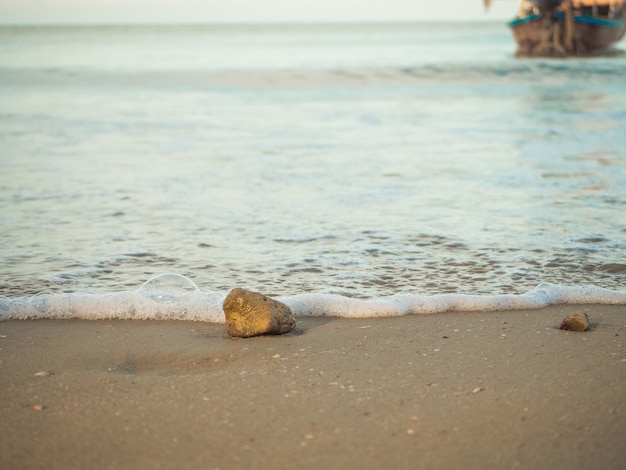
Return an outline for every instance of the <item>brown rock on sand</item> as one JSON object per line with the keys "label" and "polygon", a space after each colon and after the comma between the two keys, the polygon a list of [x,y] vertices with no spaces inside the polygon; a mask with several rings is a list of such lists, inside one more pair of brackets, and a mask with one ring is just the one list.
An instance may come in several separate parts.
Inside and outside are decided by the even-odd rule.
{"label": "brown rock on sand", "polygon": [[561,323],[560,328],[562,330],[572,331],[583,332],[587,330],[589,326],[589,319],[585,313],[576,313],[568,315]]}
{"label": "brown rock on sand", "polygon": [[280,302],[258,293],[235,287],[229,294],[223,302],[223,309],[225,314],[227,333],[232,337],[250,337],[260,335],[280,335],[294,330],[296,326],[296,321],[289,307]]}

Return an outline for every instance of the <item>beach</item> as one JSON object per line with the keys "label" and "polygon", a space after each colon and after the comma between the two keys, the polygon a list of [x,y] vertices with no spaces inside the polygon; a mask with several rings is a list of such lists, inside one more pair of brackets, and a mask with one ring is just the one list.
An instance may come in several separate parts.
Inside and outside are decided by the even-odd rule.
{"label": "beach", "polygon": [[[626,153],[624,145],[626,55],[623,42],[609,55],[591,58],[517,60],[511,31],[501,22],[423,22],[410,23],[11,25],[0,26],[0,370],[0,470],[9,469],[565,469],[619,469],[626,467],[626,262]],[[236,286],[256,291],[285,302],[297,318],[297,329],[283,336],[230,339],[224,325],[223,299]],[[565,316],[574,312],[588,313],[592,329],[581,334],[557,329]]]}
{"label": "beach", "polygon": [[[2,437],[0,441],[0,468],[126,468],[130,469],[175,468],[221,469],[238,468],[482,468],[619,469],[626,462],[625,349],[626,321],[624,305],[563,305],[534,310],[465,313],[461,312],[369,319],[318,317],[299,318],[295,332],[281,336],[229,339],[222,324],[186,321],[62,320],[8,321],[0,323],[0,378]],[[579,333],[558,330],[562,318],[573,312],[588,313],[592,329]]]}

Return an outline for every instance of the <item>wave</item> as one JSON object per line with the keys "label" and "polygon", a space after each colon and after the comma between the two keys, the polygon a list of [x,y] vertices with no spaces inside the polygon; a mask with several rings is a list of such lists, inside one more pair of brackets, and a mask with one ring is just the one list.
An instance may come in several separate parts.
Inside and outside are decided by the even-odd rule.
{"label": "wave", "polygon": [[[147,281],[137,290],[117,293],[97,294],[56,294],[45,292],[26,298],[0,298],[0,321],[35,319],[75,319],[98,320],[122,319],[163,320],[185,320],[224,323],[222,304],[227,293],[200,290],[194,282],[184,276],[176,274],[162,274]],[[626,305],[626,291],[616,291],[594,286],[565,286],[550,284],[541,284],[534,289],[524,294],[485,295],[443,294],[428,296],[404,293],[389,296],[366,299],[351,298],[336,294],[300,294],[275,298],[288,305],[296,316],[327,316],[353,318],[391,317],[413,314],[429,314],[456,311],[497,311],[521,309],[538,309],[560,304],[605,304]]]}
{"label": "wave", "polygon": [[409,65],[363,66],[345,67],[341,66],[286,68],[216,68],[135,70],[109,70],[98,68],[48,68],[34,67],[20,68],[0,66],[0,84],[5,86],[86,87],[150,88],[157,89],[232,91],[284,90],[374,87],[412,87],[421,85],[482,83],[486,79],[493,85],[527,84],[530,78],[534,84],[550,84],[564,80],[574,81],[603,80],[611,82],[620,81],[626,73],[626,62],[609,58],[596,61],[574,61],[566,63],[549,60],[540,60],[529,62],[508,60],[485,62],[448,62],[418,63]]}

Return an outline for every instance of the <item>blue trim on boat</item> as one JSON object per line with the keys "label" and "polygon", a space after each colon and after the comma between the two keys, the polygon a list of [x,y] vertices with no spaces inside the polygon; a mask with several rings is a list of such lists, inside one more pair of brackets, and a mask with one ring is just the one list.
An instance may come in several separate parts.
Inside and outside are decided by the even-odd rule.
{"label": "blue trim on boat", "polygon": [[516,18],[506,24],[510,27],[513,27],[522,24],[536,20],[540,18],[540,14],[533,14],[526,17],[520,18]]}
{"label": "blue trim on boat", "polygon": [[[600,26],[617,27],[624,27],[624,20],[607,20],[593,17],[583,16],[575,16],[573,21],[580,23]],[[556,12],[556,18],[563,19],[565,15],[561,12]]]}

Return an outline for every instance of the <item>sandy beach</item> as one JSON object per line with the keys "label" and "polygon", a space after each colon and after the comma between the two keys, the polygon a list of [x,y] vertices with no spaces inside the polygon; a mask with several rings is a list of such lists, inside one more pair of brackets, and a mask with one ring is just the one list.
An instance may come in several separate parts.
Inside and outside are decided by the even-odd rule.
{"label": "sandy beach", "polygon": [[[379,319],[299,318],[296,332],[281,336],[230,340],[221,324],[168,321],[91,321],[69,320],[7,321],[0,324],[0,419],[1,423],[0,468],[13,469],[56,468],[187,469],[451,468],[616,469],[626,466],[626,306],[557,306],[541,310],[480,313],[452,313]],[[571,312],[587,312],[593,329],[582,334],[557,330],[562,319]]]}

